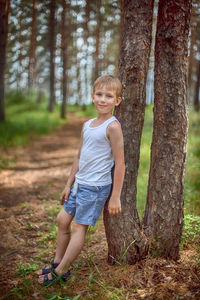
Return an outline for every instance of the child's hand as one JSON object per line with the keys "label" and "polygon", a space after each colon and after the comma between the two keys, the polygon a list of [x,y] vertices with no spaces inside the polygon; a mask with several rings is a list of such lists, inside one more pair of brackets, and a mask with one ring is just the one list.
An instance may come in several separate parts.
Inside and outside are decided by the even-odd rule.
{"label": "child's hand", "polygon": [[68,201],[68,197],[70,193],[70,189],[71,191],[70,187],[65,187],[65,188],[62,193],[60,199],[60,204],[62,205],[64,200],[65,201],[67,202]]}
{"label": "child's hand", "polygon": [[108,208],[109,214],[113,216],[121,213],[121,203],[119,198],[114,199],[111,197],[109,201]]}

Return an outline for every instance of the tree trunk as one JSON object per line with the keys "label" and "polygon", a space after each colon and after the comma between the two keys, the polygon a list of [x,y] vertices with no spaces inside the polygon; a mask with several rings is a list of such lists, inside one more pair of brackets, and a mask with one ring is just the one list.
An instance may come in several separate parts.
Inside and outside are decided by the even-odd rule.
{"label": "tree trunk", "polygon": [[81,83],[80,68],[81,70],[80,65],[80,59],[78,57],[78,53],[77,51],[76,58],[76,71],[77,87],[77,98],[76,105],[83,105],[82,96]]}
{"label": "tree trunk", "polygon": [[137,187],[136,187],[139,162],[139,158],[141,137],[144,119],[145,101],[145,88],[151,47],[152,33],[153,7],[154,0],[123,0],[123,23],[122,42],[120,54],[120,62],[119,66],[120,76],[123,86],[123,92],[122,96],[123,100],[116,112],[116,116],[121,123],[124,136],[126,169],[126,173],[121,197],[122,209],[122,213],[118,216],[109,216],[108,210],[106,205],[104,211],[104,221],[108,245],[108,263],[114,263],[117,261],[121,261],[132,264],[139,260],[147,254],[147,240],[142,230],[136,206],[136,199]]}
{"label": "tree trunk", "polygon": [[55,0],[51,0],[50,5],[50,10],[49,29],[49,39],[50,57],[50,94],[48,110],[51,112],[53,111],[55,104],[55,45],[56,41],[55,24],[55,18],[56,4]]}
{"label": "tree trunk", "polygon": [[[196,41],[197,37],[196,35],[197,33],[197,7],[193,6],[192,5],[191,16],[191,27],[190,46],[190,51],[188,63],[188,102],[191,103],[194,96],[194,83],[192,79],[193,76],[195,72],[194,67],[195,61],[196,63],[195,56],[194,45]],[[197,0],[193,1],[196,2],[196,1]]]}
{"label": "tree trunk", "polygon": [[66,106],[67,88],[67,73],[66,75],[67,67],[67,47],[66,28],[66,0],[62,0],[62,26],[61,30],[62,34],[62,43],[61,47],[62,59],[63,70],[62,83],[62,99],[61,114],[61,118],[65,119],[66,117]]}
{"label": "tree trunk", "polygon": [[8,20],[10,5],[10,1],[2,0],[0,2],[0,122],[4,121],[5,119],[5,113],[4,94],[4,77],[6,62],[6,47],[7,43],[8,27]]}
{"label": "tree trunk", "polygon": [[84,77],[85,93],[86,97],[88,97],[88,87],[89,83],[88,76],[88,59],[89,55],[88,48],[89,45],[88,44],[89,31],[88,26],[90,18],[90,0],[86,0],[85,7],[85,15],[84,30],[84,42],[86,46],[85,57],[84,73]]}
{"label": "tree trunk", "polygon": [[153,137],[151,151],[151,162],[147,201],[144,220],[144,224],[146,228],[146,233],[150,238],[151,244],[149,246],[152,254],[176,260],[179,256],[179,245],[182,231],[183,221],[183,201],[184,177],[188,123],[186,94],[187,54],[189,25],[191,6],[191,0],[159,0],[155,53],[155,94],[154,117],[154,124]]}
{"label": "tree trunk", "polygon": [[95,64],[94,69],[94,75],[93,82],[99,77],[100,73],[99,62],[99,58],[100,40],[101,26],[102,22],[101,11],[100,12],[101,6],[101,4],[102,0],[97,0],[97,17],[96,32],[95,36],[96,40],[95,50],[94,57]]}
{"label": "tree trunk", "polygon": [[196,87],[195,92],[194,103],[194,107],[195,111],[199,111],[199,96],[200,80],[200,60],[198,61],[197,76]]}
{"label": "tree trunk", "polygon": [[36,39],[37,31],[36,33],[37,27],[37,0],[32,0],[32,17],[31,32],[30,45],[29,52],[29,56],[28,75],[28,87],[29,89],[36,85]]}
{"label": "tree trunk", "polygon": [[119,46],[117,49],[116,54],[115,64],[115,68],[114,72],[115,76],[118,76],[119,72],[119,64],[118,64],[120,57],[120,45],[122,45],[122,41],[123,25],[124,16],[123,13],[124,15],[123,6],[123,0],[120,0],[120,4],[119,2],[120,8],[120,20],[118,28],[119,32],[118,34]]}

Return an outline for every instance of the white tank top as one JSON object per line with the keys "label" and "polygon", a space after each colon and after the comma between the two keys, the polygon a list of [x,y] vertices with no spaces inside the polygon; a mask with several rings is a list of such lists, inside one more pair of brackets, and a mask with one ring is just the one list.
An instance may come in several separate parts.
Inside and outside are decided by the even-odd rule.
{"label": "white tank top", "polygon": [[102,186],[107,185],[112,183],[111,170],[114,164],[114,161],[111,148],[110,143],[106,135],[106,130],[108,126],[111,122],[115,121],[120,122],[113,116],[100,125],[96,127],[90,127],[90,125],[94,119],[92,119],[86,122],[83,129],[83,144],[81,150],[80,158],[79,163],[79,169],[76,175],[76,182],[80,184],[91,186]]}

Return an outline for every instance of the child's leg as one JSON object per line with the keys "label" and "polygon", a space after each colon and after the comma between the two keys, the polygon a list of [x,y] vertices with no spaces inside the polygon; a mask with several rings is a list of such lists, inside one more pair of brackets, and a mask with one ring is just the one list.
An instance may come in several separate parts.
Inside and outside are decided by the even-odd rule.
{"label": "child's leg", "polygon": [[84,225],[76,223],[74,223],[73,226],[73,230],[71,238],[65,253],[59,265],[56,269],[56,272],[59,274],[65,273],[76,258],[77,258],[81,251],[84,245],[86,234],[88,227],[88,225]]}
{"label": "child's leg", "polygon": [[57,243],[55,256],[54,261],[56,263],[60,263],[65,253],[65,252],[70,240],[70,227],[73,217],[73,216],[69,214],[62,208],[57,217],[58,232],[57,235]]}
{"label": "child's leg", "polygon": [[[55,270],[58,275],[62,275],[64,273],[68,270],[70,266],[80,253],[83,247],[85,240],[88,225],[84,225],[76,223],[74,223],[73,226],[73,230],[72,235],[64,255],[60,263],[56,269]],[[39,278],[39,282],[42,283],[43,283],[43,276],[40,276]],[[49,273],[48,276],[49,279],[53,278],[52,277],[51,273]]]}
{"label": "child's leg", "polygon": [[[58,227],[57,240],[56,252],[55,254],[54,263],[60,263],[64,255],[70,239],[70,227],[73,217],[73,216],[69,214],[62,208],[57,217],[57,223]],[[36,274],[41,275],[42,275],[42,270],[41,270]]]}

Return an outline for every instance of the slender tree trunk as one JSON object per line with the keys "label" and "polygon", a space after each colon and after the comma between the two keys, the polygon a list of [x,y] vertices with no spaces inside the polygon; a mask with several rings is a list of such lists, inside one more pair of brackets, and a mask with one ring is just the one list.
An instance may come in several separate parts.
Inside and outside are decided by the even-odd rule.
{"label": "slender tree trunk", "polygon": [[82,98],[81,84],[80,71],[80,59],[78,58],[78,54],[77,52],[76,59],[76,71],[77,87],[77,95],[78,97],[76,103],[78,105],[83,105]]}
{"label": "slender tree trunk", "polygon": [[101,27],[102,21],[101,10],[100,12],[102,0],[97,0],[97,17],[96,32],[95,37],[96,41],[94,57],[95,64],[94,69],[94,76],[93,81],[97,79],[97,76],[98,78],[100,74],[99,61],[99,55],[100,43],[100,39]]}
{"label": "slender tree trunk", "polygon": [[[20,14],[18,18],[19,25],[19,29],[17,33],[19,45],[19,50],[18,61],[18,65],[16,77],[17,89],[19,89],[21,85],[22,65],[22,54],[23,46],[22,29],[22,15]],[[21,8],[20,9],[21,11]]]}
{"label": "slender tree trunk", "polygon": [[37,22],[37,0],[32,0],[32,15],[31,34],[30,43],[29,56],[28,75],[28,87],[29,89],[36,85],[36,48]]}
{"label": "slender tree trunk", "polygon": [[188,126],[186,95],[187,53],[189,25],[191,6],[191,0],[159,0],[155,53],[155,94],[154,117],[154,124],[153,137],[151,151],[151,162],[147,202],[144,220],[144,224],[147,229],[146,232],[150,237],[151,244],[150,245],[151,252],[155,255],[171,258],[175,260],[179,258],[179,245],[182,231],[183,221],[183,202],[184,174],[186,154],[187,132]]}
{"label": "slender tree trunk", "polygon": [[145,101],[145,90],[152,36],[153,5],[155,1],[145,0],[123,0],[123,23],[122,42],[120,54],[120,62],[119,66],[120,76],[123,86],[123,101],[116,111],[116,115],[121,123],[124,136],[126,169],[126,173],[121,197],[122,207],[122,212],[119,216],[113,217],[109,216],[108,210],[106,205],[104,211],[104,221],[108,245],[108,262],[113,263],[122,260],[127,263],[132,264],[139,260],[147,254],[147,240],[142,230],[136,206],[136,197],[137,189],[136,185],[138,172],[141,137],[144,119]]}
{"label": "slender tree trunk", "polygon": [[200,59],[198,62],[197,76],[196,87],[195,92],[194,103],[194,107],[195,111],[199,111],[199,97],[200,81]]}
{"label": "slender tree trunk", "polygon": [[197,11],[196,13],[197,8],[194,6],[193,5],[191,12],[191,28],[190,47],[190,52],[188,64],[188,97],[189,103],[193,103],[192,102],[194,91],[194,83],[192,79],[194,72],[195,74],[194,68],[195,60],[195,56],[194,45],[196,41],[197,27]]}
{"label": "slender tree trunk", "polygon": [[6,48],[7,44],[8,28],[8,19],[10,7],[10,1],[2,0],[0,2],[0,122],[4,121],[5,119],[5,113],[4,94],[4,78],[6,62]]}
{"label": "slender tree trunk", "polygon": [[86,97],[88,97],[88,64],[88,54],[89,56],[88,49],[88,42],[89,32],[88,25],[90,18],[90,0],[86,0],[85,10],[85,14],[84,31],[84,42],[86,46],[85,56],[85,60],[86,62],[84,68],[84,69],[85,77],[84,75],[85,93]]}
{"label": "slender tree trunk", "polygon": [[119,38],[118,36],[119,42],[119,47],[117,49],[115,64],[115,68],[114,73],[117,77],[119,73],[119,67],[118,63],[120,58],[120,45],[122,45],[122,41],[123,25],[124,16],[123,13],[124,15],[123,6],[123,0],[120,0],[120,4],[119,2],[120,8],[120,15],[119,32]]}
{"label": "slender tree trunk", "polygon": [[53,111],[55,104],[56,100],[55,102],[55,46],[56,42],[55,23],[55,18],[56,4],[55,0],[51,0],[50,5],[50,10],[49,29],[49,39],[50,57],[50,94],[48,110],[51,112]]}
{"label": "slender tree trunk", "polygon": [[62,99],[61,114],[61,118],[65,119],[66,117],[66,111],[67,85],[67,73],[66,75],[67,67],[67,47],[66,28],[66,0],[62,0],[62,26],[61,30],[62,34],[62,43],[61,47],[62,57],[63,73],[62,80]]}

